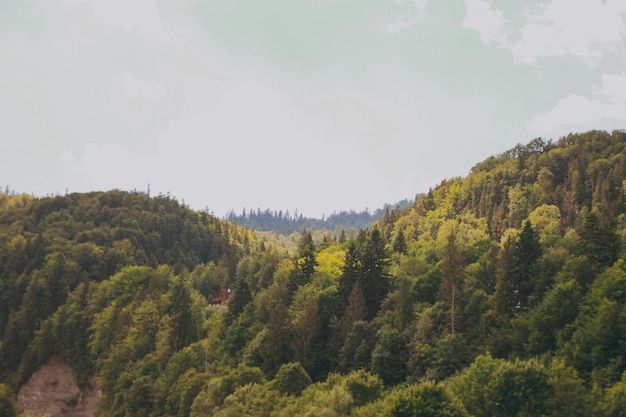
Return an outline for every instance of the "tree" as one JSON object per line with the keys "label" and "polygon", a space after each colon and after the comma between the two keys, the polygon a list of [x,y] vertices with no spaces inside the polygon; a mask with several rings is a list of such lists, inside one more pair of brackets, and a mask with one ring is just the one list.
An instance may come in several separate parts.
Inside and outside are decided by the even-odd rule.
{"label": "tree", "polygon": [[463,281],[463,266],[462,254],[456,242],[456,235],[454,231],[449,236],[443,255],[443,259],[442,282],[439,291],[439,298],[445,305],[449,318],[450,333],[454,335],[461,317],[462,307]]}
{"label": "tree", "polygon": [[267,375],[272,375],[277,371],[279,366],[292,360],[293,356],[293,352],[291,348],[293,345],[293,328],[289,319],[287,307],[279,302],[274,309],[270,312],[269,320],[266,327],[267,331],[265,336],[263,356],[264,365],[264,369]]}
{"label": "tree", "polygon": [[515,240],[510,237],[504,241],[500,255],[497,270],[494,303],[495,311],[500,315],[509,315],[516,311],[517,306],[515,302],[515,262]]}
{"label": "tree", "polygon": [[460,376],[453,378],[450,382],[450,386],[453,391],[461,400],[470,415],[489,417],[506,416],[516,417],[549,415],[551,409],[551,401],[553,389],[548,381],[549,375],[546,369],[536,361],[516,361],[514,364],[501,359],[494,359],[489,356],[479,356],[469,368]]}
{"label": "tree", "polygon": [[297,362],[293,363],[286,363],[281,366],[272,382],[273,387],[283,394],[290,395],[298,395],[308,386],[312,384],[311,378],[301,365]]}
{"label": "tree", "polygon": [[406,342],[398,330],[389,326],[384,326],[377,332],[377,342],[372,353],[371,366],[372,371],[378,374],[387,385],[394,385],[401,382],[406,378],[407,372],[407,367],[408,351]]}
{"label": "tree", "polygon": [[509,237],[504,243],[500,256],[500,261],[496,281],[496,288],[495,301],[496,311],[501,314],[511,314],[528,309],[534,301],[531,297],[535,291],[540,292],[544,291],[540,286],[541,281],[539,266],[539,262],[542,252],[538,237],[530,222],[526,221],[518,238]]}
{"label": "tree", "polygon": [[365,245],[361,265],[361,272],[360,277],[362,290],[367,309],[367,314],[366,319],[371,320],[378,312],[382,303],[389,291],[389,284],[387,268],[389,263],[385,249],[385,245],[380,232],[376,227],[370,233]]}
{"label": "tree", "polygon": [[193,323],[191,311],[192,300],[187,285],[177,276],[169,292],[171,302],[170,306],[169,313],[172,318],[173,334],[173,338],[172,342],[174,351],[178,350],[197,340],[198,336]]}
{"label": "tree", "polygon": [[395,239],[393,243],[393,252],[404,254],[406,255],[408,249],[404,235],[403,230],[399,229],[396,235]]}
{"label": "tree", "polygon": [[538,235],[533,228],[530,221],[526,221],[519,236],[519,240],[516,246],[516,274],[514,286],[516,299],[515,302],[521,309],[527,309],[532,302],[531,297],[534,291],[543,292],[543,288],[537,288],[541,282],[539,266],[539,260],[542,254],[542,251]]}
{"label": "tree", "polygon": [[302,233],[298,243],[295,265],[296,267],[292,276],[290,284],[290,292],[293,294],[300,287],[311,281],[317,265],[315,254],[315,245],[311,233],[304,230]]}
{"label": "tree", "polygon": [[17,417],[17,414],[15,404],[14,394],[7,385],[0,383],[0,416],[5,417]]}
{"label": "tree", "polygon": [[580,232],[581,244],[583,252],[595,268],[604,268],[612,265],[617,258],[619,247],[619,241],[612,224],[608,221],[601,221],[596,213],[592,211],[585,218],[582,229]]}
{"label": "tree", "polygon": [[298,314],[294,321],[295,339],[295,352],[301,364],[306,368],[310,367],[312,359],[312,343],[314,339],[320,331],[320,321],[318,311],[318,299],[315,297],[309,297],[305,302],[302,309]]}
{"label": "tree", "polygon": [[337,310],[338,315],[343,313],[346,307],[351,292],[355,284],[360,279],[361,263],[355,242],[350,242],[347,249],[341,275],[338,283],[337,294],[338,301],[337,305],[338,311]]}
{"label": "tree", "polygon": [[252,297],[249,286],[245,279],[240,278],[237,282],[234,289],[233,288],[233,293],[228,302],[228,310],[230,318],[233,319],[237,318],[243,311],[248,304],[252,301]]}
{"label": "tree", "polygon": [[397,398],[391,412],[391,416],[396,417],[460,417],[464,416],[464,412],[454,402],[444,386],[428,381],[418,384],[414,384],[400,390],[397,395]]}

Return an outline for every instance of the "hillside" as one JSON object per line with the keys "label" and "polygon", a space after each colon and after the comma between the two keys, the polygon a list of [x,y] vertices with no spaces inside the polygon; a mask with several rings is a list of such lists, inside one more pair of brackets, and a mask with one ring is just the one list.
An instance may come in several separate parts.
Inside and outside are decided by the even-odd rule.
{"label": "hillside", "polygon": [[[617,416],[626,414],[626,274],[624,237],[626,233],[626,133],[593,131],[550,142],[537,139],[477,164],[466,177],[449,179],[417,198],[412,206],[388,211],[373,226],[352,235],[316,243],[310,231],[302,233],[292,255],[254,238],[251,231],[188,209],[171,199],[116,191],[40,199],[7,194],[0,197],[0,335],[0,376],[0,409],[12,401],[9,388],[17,392],[39,366],[61,358],[73,365],[78,384],[88,388],[95,376],[100,392],[99,411],[102,415],[199,416]],[[228,301],[218,297],[228,287]]]}

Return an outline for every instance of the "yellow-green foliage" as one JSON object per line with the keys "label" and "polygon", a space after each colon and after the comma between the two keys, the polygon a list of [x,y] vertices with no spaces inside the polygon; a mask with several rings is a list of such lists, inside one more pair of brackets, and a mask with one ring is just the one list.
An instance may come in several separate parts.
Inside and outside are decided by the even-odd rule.
{"label": "yellow-green foliage", "polygon": [[[0,381],[16,389],[45,361],[58,354],[74,365],[82,385],[95,379],[102,394],[100,414],[115,416],[422,416],[623,415],[626,362],[626,254],[622,240],[626,233],[626,133],[594,131],[549,143],[538,139],[478,163],[467,177],[445,180],[406,209],[390,210],[370,229],[348,233],[339,239],[299,232],[288,238],[263,232],[265,243],[249,231],[184,206],[169,197],[119,192],[79,194],[40,199],[0,194]],[[13,396],[0,384],[0,406]]]}

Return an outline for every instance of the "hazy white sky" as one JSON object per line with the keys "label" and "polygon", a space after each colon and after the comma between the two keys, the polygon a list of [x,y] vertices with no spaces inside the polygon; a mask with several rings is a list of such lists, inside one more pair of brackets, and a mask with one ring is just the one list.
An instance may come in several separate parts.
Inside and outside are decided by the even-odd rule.
{"label": "hazy white sky", "polygon": [[444,178],[467,174],[474,163],[539,136],[555,140],[573,131],[626,129],[626,0],[613,0],[255,0],[0,0],[0,184],[37,195],[118,188],[170,193],[196,209],[206,208],[221,216],[230,209],[255,208],[290,209],[312,217],[342,209],[372,209],[424,192]]}

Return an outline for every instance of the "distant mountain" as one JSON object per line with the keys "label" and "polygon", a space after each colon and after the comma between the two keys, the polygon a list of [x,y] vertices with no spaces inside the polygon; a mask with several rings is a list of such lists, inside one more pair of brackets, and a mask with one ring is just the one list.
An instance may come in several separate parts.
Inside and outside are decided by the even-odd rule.
{"label": "distant mountain", "polygon": [[309,231],[326,231],[338,233],[342,230],[347,231],[352,228],[359,230],[370,226],[384,215],[386,211],[402,209],[410,206],[414,203],[406,199],[393,204],[389,204],[372,212],[366,210],[358,212],[353,210],[335,212],[329,216],[321,219],[305,217],[295,211],[292,215],[288,210],[273,211],[269,209],[262,210],[260,209],[247,211],[243,209],[240,215],[231,210],[224,219],[231,221],[249,229],[259,231],[271,231],[286,235],[296,232],[300,232],[305,229]]}

